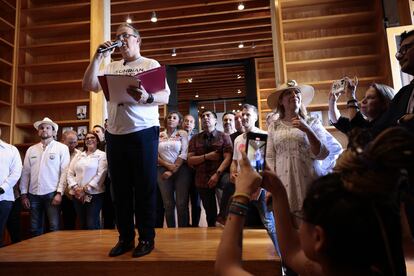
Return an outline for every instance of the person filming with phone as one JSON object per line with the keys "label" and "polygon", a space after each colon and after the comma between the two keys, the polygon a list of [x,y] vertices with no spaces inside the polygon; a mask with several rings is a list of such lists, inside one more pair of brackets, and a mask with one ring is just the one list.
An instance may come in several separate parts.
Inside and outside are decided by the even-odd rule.
{"label": "person filming with phone", "polygon": [[[353,79],[346,77],[341,80],[343,85],[333,85],[329,95],[329,118],[333,126],[334,126],[340,131],[348,135],[350,134],[350,131],[356,128],[367,129],[372,127],[373,125],[388,108],[395,93],[394,89],[384,84],[372,83],[366,91],[364,96],[359,105],[356,96],[356,92],[358,81],[356,77]],[[338,108],[337,103],[338,100],[343,93],[347,103],[346,107],[348,112],[348,117],[342,116]]]}
{"label": "person filming with phone", "polygon": [[[165,88],[150,94],[143,85],[139,87],[131,86],[125,91],[119,91],[119,93],[127,93],[136,101],[121,103],[108,101],[108,121],[106,133],[108,167],[112,183],[113,200],[115,208],[117,227],[119,234],[118,242],[109,252],[110,257],[118,256],[132,250],[135,245],[135,220],[139,236],[137,247],[133,250],[132,257],[139,257],[149,254],[154,248],[156,213],[156,189],[159,128],[160,124],[158,106],[168,104],[170,91],[167,82]],[[116,29],[116,39],[115,43],[108,41],[100,45],[85,73],[82,86],[84,90],[98,92],[101,88],[97,77],[105,74],[132,75],[160,67],[160,65],[156,60],[143,57],[140,52],[142,39],[137,29],[130,24],[124,23]],[[104,58],[109,55],[113,46],[118,47],[122,56],[121,60],[111,62],[102,71],[98,70]],[[111,49],[102,53],[99,49]]]}

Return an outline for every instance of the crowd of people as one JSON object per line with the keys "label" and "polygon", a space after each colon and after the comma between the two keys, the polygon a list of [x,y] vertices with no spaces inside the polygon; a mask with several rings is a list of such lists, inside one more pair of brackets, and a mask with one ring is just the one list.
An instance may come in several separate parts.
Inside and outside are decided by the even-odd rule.
{"label": "crowd of people", "polygon": [[[140,257],[150,253],[155,247],[155,226],[163,227],[164,218],[168,227],[199,227],[201,203],[205,210],[208,227],[225,226],[217,257],[216,272],[222,275],[250,275],[241,268],[241,241],[244,224],[248,225],[254,208],[282,260],[283,274],[292,275],[405,275],[405,242],[412,243],[410,228],[414,230],[414,217],[406,214],[413,209],[412,192],[414,161],[414,83],[404,87],[397,94],[387,85],[372,83],[360,104],[356,98],[357,80],[345,77],[343,91],[329,94],[329,118],[333,125],[349,136],[349,148],[342,152],[341,144],[324,128],[319,120],[309,115],[306,109],[315,94],[313,87],[291,81],[281,86],[268,97],[268,106],[273,110],[266,119],[267,130],[257,128],[258,110],[254,105],[244,104],[239,113],[227,112],[222,116],[223,132],[217,129],[218,114],[211,110],[201,110],[197,119],[190,114],[183,116],[177,111],[170,112],[165,119],[163,132],[159,130],[158,105],[167,104],[170,91],[166,82],[164,90],[149,94],[143,86],[129,88],[128,93],[137,103],[108,103],[108,127],[95,126],[86,134],[83,149],[79,151],[76,131],[63,132],[61,143],[53,139],[60,127],[48,117],[33,123],[41,141],[27,149],[23,165],[16,147],[0,141],[0,235],[6,226],[7,220],[16,221],[15,204],[30,210],[30,229],[33,236],[43,234],[45,217],[50,231],[75,228],[77,218],[81,229],[117,228],[119,235],[118,243],[108,253],[112,258],[132,250],[132,257]],[[133,74],[160,66],[158,62],[140,55],[141,39],[138,30],[129,24],[121,24],[117,30],[117,38],[125,43],[119,48],[124,59],[110,63],[101,71],[99,66],[108,52],[96,53],[84,76],[83,86],[85,90],[98,91],[100,87],[97,76],[106,73]],[[249,161],[246,156],[247,136],[252,133],[267,134],[266,164]],[[414,76],[414,31],[401,35],[401,47],[397,55],[403,71]],[[337,101],[340,96],[347,98],[348,118],[339,112]],[[13,242],[18,240],[19,231],[9,227]],[[19,196],[13,195],[13,188],[20,178]],[[201,133],[195,129],[195,121],[200,119]],[[138,244],[135,248],[135,227],[139,233]],[[99,47],[109,47],[111,42],[107,41]]]}

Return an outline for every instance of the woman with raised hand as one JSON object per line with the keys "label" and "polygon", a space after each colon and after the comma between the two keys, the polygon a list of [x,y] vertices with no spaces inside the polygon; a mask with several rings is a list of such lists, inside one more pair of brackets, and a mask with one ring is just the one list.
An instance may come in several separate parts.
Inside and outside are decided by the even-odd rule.
{"label": "woman with raised hand", "polygon": [[81,229],[101,229],[100,214],[104,197],[105,187],[104,183],[107,170],[107,161],[105,152],[98,149],[100,141],[98,135],[92,132],[88,132],[85,137],[84,151],[75,156],[70,164],[67,176],[68,185],[70,190],[70,193],[74,195],[74,206],[80,222]]}
{"label": "woman with raised hand", "polygon": [[188,209],[189,191],[191,180],[191,175],[185,172],[187,170],[181,170],[181,166],[187,158],[188,144],[188,136],[186,131],[178,129],[181,124],[183,117],[179,112],[174,111],[169,113],[165,121],[165,130],[160,132],[158,152],[158,166],[157,179],[165,210],[166,221],[168,227],[176,227],[175,209],[177,206],[178,227],[187,227],[189,222],[189,213]]}
{"label": "woman with raised hand", "polygon": [[[336,91],[331,90],[329,96],[329,118],[333,126],[342,132],[348,135],[353,129],[358,128],[366,129],[371,127],[374,123],[388,108],[395,94],[394,89],[384,84],[372,83],[366,91],[364,96],[359,105],[355,94],[358,83],[357,79],[352,80],[346,76],[344,79],[344,90]],[[341,115],[341,114],[337,106],[337,101],[343,93],[347,101],[348,118]]]}

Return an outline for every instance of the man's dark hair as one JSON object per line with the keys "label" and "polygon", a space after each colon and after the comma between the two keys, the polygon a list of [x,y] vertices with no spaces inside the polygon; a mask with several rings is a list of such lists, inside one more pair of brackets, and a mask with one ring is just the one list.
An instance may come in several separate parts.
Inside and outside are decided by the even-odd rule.
{"label": "man's dark hair", "polygon": [[222,117],[223,120],[225,116],[229,114],[235,116],[236,114],[235,113],[231,111],[228,111],[224,113]]}
{"label": "man's dark hair", "polygon": [[100,125],[94,125],[92,129],[96,128],[97,127],[101,129],[104,134],[105,132],[104,126],[103,128],[101,125]]}
{"label": "man's dark hair", "polygon": [[216,119],[217,119],[217,115],[214,111],[210,110],[205,110],[200,113],[200,117],[202,117],[204,113],[209,112],[213,114]]}
{"label": "man's dark hair", "polygon": [[404,32],[400,34],[400,46],[404,40],[409,37],[413,35],[414,34],[414,30],[410,30],[412,31],[404,31]]}

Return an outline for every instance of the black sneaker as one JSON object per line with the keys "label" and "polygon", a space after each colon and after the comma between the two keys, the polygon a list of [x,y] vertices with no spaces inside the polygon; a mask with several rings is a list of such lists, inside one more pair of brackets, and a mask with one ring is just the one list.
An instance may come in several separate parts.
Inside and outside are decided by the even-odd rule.
{"label": "black sneaker", "polygon": [[154,241],[139,241],[138,245],[137,246],[134,250],[132,256],[133,257],[140,257],[149,254],[154,248]]}

